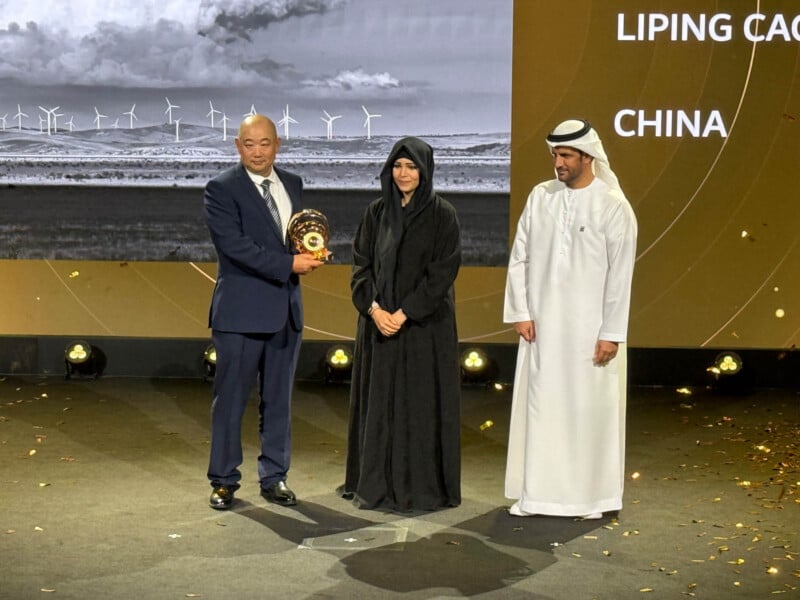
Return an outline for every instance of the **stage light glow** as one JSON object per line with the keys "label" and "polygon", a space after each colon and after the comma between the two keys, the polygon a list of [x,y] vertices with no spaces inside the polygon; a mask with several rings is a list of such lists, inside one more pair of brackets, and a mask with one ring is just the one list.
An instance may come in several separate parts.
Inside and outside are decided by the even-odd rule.
{"label": "stage light glow", "polygon": [[325,357],[325,382],[340,381],[349,381],[350,376],[353,364],[353,354],[351,348],[345,345],[338,344],[329,348]]}
{"label": "stage light glow", "polygon": [[730,375],[734,375],[742,369],[742,361],[738,354],[734,352],[723,352],[718,355],[715,360],[714,365],[716,369],[715,373],[726,376]]}
{"label": "stage light glow", "polygon": [[473,348],[465,351],[462,355],[461,365],[464,370],[470,373],[479,373],[486,369],[488,365],[488,359],[485,353],[481,349]]}
{"label": "stage light glow", "polygon": [[217,357],[216,350],[213,344],[210,344],[204,352],[204,360],[212,365],[216,365]]}
{"label": "stage light glow", "polygon": [[742,394],[747,392],[752,386],[752,370],[745,373],[743,360],[738,353],[731,351],[718,353],[711,366],[706,369],[710,376],[710,388],[716,392],[728,394]]}
{"label": "stage light glow", "polygon": [[205,380],[213,379],[215,375],[217,359],[216,347],[212,344],[209,344],[206,348],[203,354],[203,359],[205,371],[204,381]]}
{"label": "stage light glow", "polygon": [[65,359],[71,364],[76,365],[85,363],[91,358],[92,350],[91,345],[83,341],[77,341],[69,344],[65,350]]}
{"label": "stage light glow", "polygon": [[[494,384],[497,377],[497,372],[496,365],[482,348],[474,347],[465,349],[461,354],[460,359],[460,366],[462,382],[467,383],[474,383],[490,385]],[[495,386],[498,390],[503,389]]]}
{"label": "stage light glow", "polygon": [[65,378],[69,379],[74,376],[88,376],[96,378],[100,375],[101,363],[98,359],[102,353],[97,348],[93,348],[89,343],[83,340],[76,340],[69,343],[66,347],[64,352],[65,370]]}
{"label": "stage light glow", "polygon": [[352,365],[352,357],[348,348],[336,346],[329,350],[326,356],[326,362],[332,369],[349,369]]}

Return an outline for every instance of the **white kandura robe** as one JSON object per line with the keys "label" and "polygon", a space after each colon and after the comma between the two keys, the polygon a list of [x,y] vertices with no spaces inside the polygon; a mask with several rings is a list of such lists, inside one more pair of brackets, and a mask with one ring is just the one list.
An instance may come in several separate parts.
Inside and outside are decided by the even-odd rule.
{"label": "white kandura robe", "polygon": [[[520,337],[512,405],[505,486],[505,497],[518,500],[517,507],[524,513],[563,516],[577,516],[621,509],[624,477],[626,383],[626,339],[637,230],[635,215],[624,195],[596,177],[587,188],[572,190],[556,179],[534,187],[519,221],[509,263],[504,308],[504,322],[534,321],[536,340],[529,344]],[[592,359],[597,339],[620,342],[618,356],[605,366],[594,366]]]}

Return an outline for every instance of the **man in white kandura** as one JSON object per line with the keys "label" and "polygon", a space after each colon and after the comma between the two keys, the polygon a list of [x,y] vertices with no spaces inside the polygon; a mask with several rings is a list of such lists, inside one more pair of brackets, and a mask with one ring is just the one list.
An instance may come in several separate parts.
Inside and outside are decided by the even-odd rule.
{"label": "man in white kandura", "polygon": [[600,518],[604,512],[621,510],[624,475],[626,385],[626,340],[637,233],[636,217],[610,167],[600,139],[588,121],[569,120],[559,124],[547,138],[557,178],[534,186],[519,221],[509,261],[504,308],[504,322],[512,323],[520,336],[511,415],[505,487],[505,497],[516,500],[509,512],[515,516],[543,515]]}

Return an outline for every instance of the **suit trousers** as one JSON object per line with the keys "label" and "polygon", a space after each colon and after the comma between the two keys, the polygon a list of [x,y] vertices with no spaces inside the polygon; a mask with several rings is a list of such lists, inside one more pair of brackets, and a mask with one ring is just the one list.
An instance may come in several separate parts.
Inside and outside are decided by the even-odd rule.
{"label": "suit trousers", "polygon": [[226,485],[238,490],[241,474],[238,468],[243,461],[242,443],[242,420],[254,383],[258,382],[260,453],[258,460],[258,474],[261,486],[266,487],[277,481],[286,479],[290,463],[291,427],[291,400],[294,377],[302,335],[287,322],[283,329],[271,334],[247,334],[212,330],[212,340],[217,352],[217,358],[211,414],[211,444],[208,477],[213,486]]}

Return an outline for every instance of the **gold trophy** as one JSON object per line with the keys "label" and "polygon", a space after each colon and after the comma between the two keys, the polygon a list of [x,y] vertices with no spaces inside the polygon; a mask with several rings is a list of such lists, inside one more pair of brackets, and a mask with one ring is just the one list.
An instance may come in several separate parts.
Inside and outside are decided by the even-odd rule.
{"label": "gold trophy", "polygon": [[327,219],[323,213],[313,209],[304,209],[290,217],[287,227],[287,235],[300,253],[312,254],[318,261],[328,261],[333,254],[327,248],[329,241],[329,227]]}

